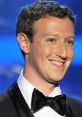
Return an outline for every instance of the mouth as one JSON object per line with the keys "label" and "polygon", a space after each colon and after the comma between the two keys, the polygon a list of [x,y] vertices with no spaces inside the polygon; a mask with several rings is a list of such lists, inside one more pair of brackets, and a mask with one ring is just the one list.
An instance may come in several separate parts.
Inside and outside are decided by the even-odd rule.
{"label": "mouth", "polygon": [[61,60],[53,60],[49,59],[51,65],[54,69],[54,70],[58,72],[62,72],[64,70],[65,66],[65,61]]}

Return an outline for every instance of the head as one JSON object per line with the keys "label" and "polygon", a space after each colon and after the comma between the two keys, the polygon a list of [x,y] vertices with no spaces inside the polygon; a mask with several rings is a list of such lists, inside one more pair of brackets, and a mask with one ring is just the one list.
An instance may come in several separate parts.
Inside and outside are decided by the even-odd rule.
{"label": "head", "polygon": [[[67,7],[65,6],[60,5],[53,1],[50,2],[46,1],[46,2],[44,1],[42,2],[37,2],[31,5],[32,6],[27,6],[23,8],[19,15],[17,20],[16,31],[16,35],[20,34],[18,33],[23,33],[29,37],[29,41],[32,42],[33,40],[33,38],[32,38],[34,34],[33,26],[35,22],[41,18],[48,17],[46,16],[51,16],[56,17],[62,19],[66,17],[68,17],[74,24],[74,17],[71,10]],[[26,54],[23,50],[22,52],[22,53],[25,58],[25,54]]]}
{"label": "head", "polygon": [[[44,80],[48,82],[53,84],[55,82],[53,81],[58,81],[62,79],[68,68],[72,60],[73,56],[73,51],[74,33],[74,18],[70,9],[64,6],[62,6],[54,2],[36,2],[31,6],[25,7],[20,13],[18,17],[17,23],[16,34],[23,54],[27,60],[28,65],[28,69],[31,68],[31,75],[34,74],[35,74],[36,77],[40,77]],[[28,54],[28,58],[27,56]]]}

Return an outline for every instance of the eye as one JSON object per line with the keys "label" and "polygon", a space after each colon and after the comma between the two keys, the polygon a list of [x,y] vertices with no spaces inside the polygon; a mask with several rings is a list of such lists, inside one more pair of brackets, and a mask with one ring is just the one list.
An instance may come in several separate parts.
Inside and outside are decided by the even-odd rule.
{"label": "eye", "polygon": [[74,40],[70,40],[70,39],[66,41],[67,45],[69,45],[73,46],[74,44]]}
{"label": "eye", "polygon": [[55,42],[57,40],[54,38],[48,38],[47,41],[50,42]]}

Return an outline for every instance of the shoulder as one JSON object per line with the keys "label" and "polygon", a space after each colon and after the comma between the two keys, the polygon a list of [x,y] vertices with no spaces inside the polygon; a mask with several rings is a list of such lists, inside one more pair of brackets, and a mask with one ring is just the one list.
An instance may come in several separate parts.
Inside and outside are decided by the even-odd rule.
{"label": "shoulder", "polygon": [[7,92],[6,92],[2,94],[0,94],[0,117],[4,117],[4,115],[7,115],[8,111],[6,110],[10,110],[10,100],[9,96]]}
{"label": "shoulder", "polygon": [[0,112],[4,109],[9,109],[10,105],[11,107],[12,102],[9,96],[8,92],[4,92],[6,93],[0,94]]}
{"label": "shoulder", "polygon": [[7,92],[6,92],[2,94],[0,94],[0,108],[2,105],[3,107],[5,103],[6,106],[6,102],[7,104],[10,99],[9,96]]}
{"label": "shoulder", "polygon": [[13,116],[11,117],[17,117],[16,114],[15,109],[13,105],[13,103],[8,93],[8,91],[4,92],[6,93],[0,94],[0,117],[6,117],[4,116],[9,117]]}
{"label": "shoulder", "polygon": [[68,103],[72,106],[77,107],[75,106],[80,107],[81,107],[82,110],[82,102],[79,100],[75,99],[71,97],[66,96],[68,97],[66,99],[67,103]]}
{"label": "shoulder", "polygon": [[82,117],[82,102],[78,100],[71,97],[67,97],[66,100],[66,102],[69,109],[70,106],[72,113],[76,116],[74,117],[79,117],[77,116]]}

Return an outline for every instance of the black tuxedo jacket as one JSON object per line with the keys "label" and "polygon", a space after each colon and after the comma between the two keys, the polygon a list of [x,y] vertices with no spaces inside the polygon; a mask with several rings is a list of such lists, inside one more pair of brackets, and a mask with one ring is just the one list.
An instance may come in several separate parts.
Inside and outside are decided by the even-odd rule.
{"label": "black tuxedo jacket", "polygon": [[[15,83],[15,84],[11,86],[8,90],[8,91],[1,95],[0,96],[0,117],[34,117],[31,110],[30,109],[26,103],[18,87],[17,83]],[[82,117],[82,103],[74,99],[67,97],[66,98],[66,110],[65,117]]]}

